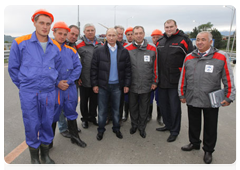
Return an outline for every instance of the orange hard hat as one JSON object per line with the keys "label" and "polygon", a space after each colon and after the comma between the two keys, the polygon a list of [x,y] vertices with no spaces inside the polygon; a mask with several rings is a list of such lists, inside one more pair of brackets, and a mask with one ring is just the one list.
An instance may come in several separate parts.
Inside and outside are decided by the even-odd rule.
{"label": "orange hard hat", "polygon": [[57,28],[61,28],[66,29],[69,33],[70,31],[70,29],[65,22],[59,21],[61,22],[56,22],[53,27],[52,30],[53,31]]}
{"label": "orange hard hat", "polygon": [[134,28],[130,27],[126,29],[125,34],[125,36],[127,32],[132,31],[134,30],[132,29]]}
{"label": "orange hard hat", "polygon": [[152,32],[151,36],[158,35],[159,35],[163,36],[162,32],[158,29],[156,29]]}
{"label": "orange hard hat", "polygon": [[38,14],[39,15],[41,14],[48,15],[51,19],[53,23],[54,19],[54,18],[52,14],[47,11],[43,9],[40,9],[36,11],[35,12],[32,16],[31,19],[33,23],[35,18]]}

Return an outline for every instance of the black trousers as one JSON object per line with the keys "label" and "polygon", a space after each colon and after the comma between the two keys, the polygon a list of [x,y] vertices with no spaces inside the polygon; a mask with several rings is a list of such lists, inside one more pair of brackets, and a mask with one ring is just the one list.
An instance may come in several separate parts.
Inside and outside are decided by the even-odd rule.
{"label": "black trousers", "polygon": [[201,141],[200,139],[202,120],[202,110],[203,112],[203,118],[204,122],[203,129],[203,150],[207,152],[214,152],[215,144],[216,146],[217,136],[217,129],[218,117],[218,113],[219,109],[217,108],[199,108],[191,106],[188,105],[188,109],[189,129],[189,137],[190,143],[191,143],[195,145],[200,145]]}
{"label": "black trousers", "polygon": [[178,135],[180,131],[181,121],[181,103],[178,94],[178,90],[176,89],[164,88],[160,88],[158,89],[159,93],[159,107],[161,114],[162,112],[163,121],[165,125],[170,131],[171,134],[174,135]]}
{"label": "black trousers", "polygon": [[92,87],[87,87],[79,86],[80,90],[80,109],[82,117],[81,120],[84,121],[90,121],[96,119],[97,113],[98,97],[96,93],[94,93]]}
{"label": "black trousers", "polygon": [[132,127],[137,128],[140,130],[145,130],[147,122],[148,108],[149,110],[150,100],[151,92],[142,94],[140,94],[129,92],[129,105],[130,111],[131,123]]}

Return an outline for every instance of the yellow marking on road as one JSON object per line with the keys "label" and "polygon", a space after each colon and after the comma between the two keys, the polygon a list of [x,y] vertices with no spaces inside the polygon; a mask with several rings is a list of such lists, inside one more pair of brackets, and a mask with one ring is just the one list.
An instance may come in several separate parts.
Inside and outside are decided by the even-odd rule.
{"label": "yellow marking on road", "polygon": [[28,146],[24,140],[20,145],[19,145],[12,151],[6,156],[4,157],[5,161],[5,162],[9,164],[13,161],[23,152],[28,148]]}

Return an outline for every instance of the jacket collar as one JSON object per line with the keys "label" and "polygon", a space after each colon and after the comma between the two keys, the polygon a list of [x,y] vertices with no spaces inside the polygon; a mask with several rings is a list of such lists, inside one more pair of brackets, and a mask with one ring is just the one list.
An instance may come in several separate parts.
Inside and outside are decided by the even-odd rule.
{"label": "jacket collar", "polygon": [[195,49],[192,53],[194,57],[196,57],[206,59],[211,59],[213,57],[214,53],[218,51],[219,50],[214,47],[212,45],[209,52],[207,55],[203,57],[202,58],[198,52],[198,49]]}
{"label": "jacket collar", "polygon": [[[122,49],[123,47],[121,43],[117,41],[116,40],[117,48],[118,49]],[[107,48],[108,48],[108,44],[107,46],[108,42],[107,41],[104,43],[104,47]]]}
{"label": "jacket collar", "polygon": [[[85,44],[89,45],[93,45],[93,44],[89,42],[85,35],[82,37],[82,38],[85,43]],[[94,37],[95,45],[99,43],[96,37],[97,36]]]}
{"label": "jacket collar", "polygon": [[[36,31],[35,30],[32,34],[30,41],[35,42],[39,42],[39,40],[38,40],[36,35]],[[48,42],[47,40],[48,44],[50,43],[51,44],[53,44],[53,43],[52,39],[48,36]]]}
{"label": "jacket collar", "polygon": [[146,50],[148,43],[149,42],[145,39],[142,41],[144,41],[143,45],[139,45],[141,46],[135,44],[135,40],[133,40],[132,44],[134,44],[132,45],[140,49],[145,50]]}

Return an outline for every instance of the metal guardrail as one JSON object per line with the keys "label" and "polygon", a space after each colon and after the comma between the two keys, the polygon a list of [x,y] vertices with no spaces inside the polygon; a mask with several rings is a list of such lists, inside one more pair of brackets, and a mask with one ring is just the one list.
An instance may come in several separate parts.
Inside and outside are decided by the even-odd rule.
{"label": "metal guardrail", "polygon": [[[8,60],[10,52],[11,44],[12,43],[4,43],[4,49],[7,49],[5,50],[4,51],[4,61],[5,59]],[[227,52],[230,57],[229,57],[231,62],[236,59],[236,53]]]}
{"label": "metal guardrail", "polygon": [[10,54],[10,50],[4,50],[4,60],[7,59],[8,60]]}

